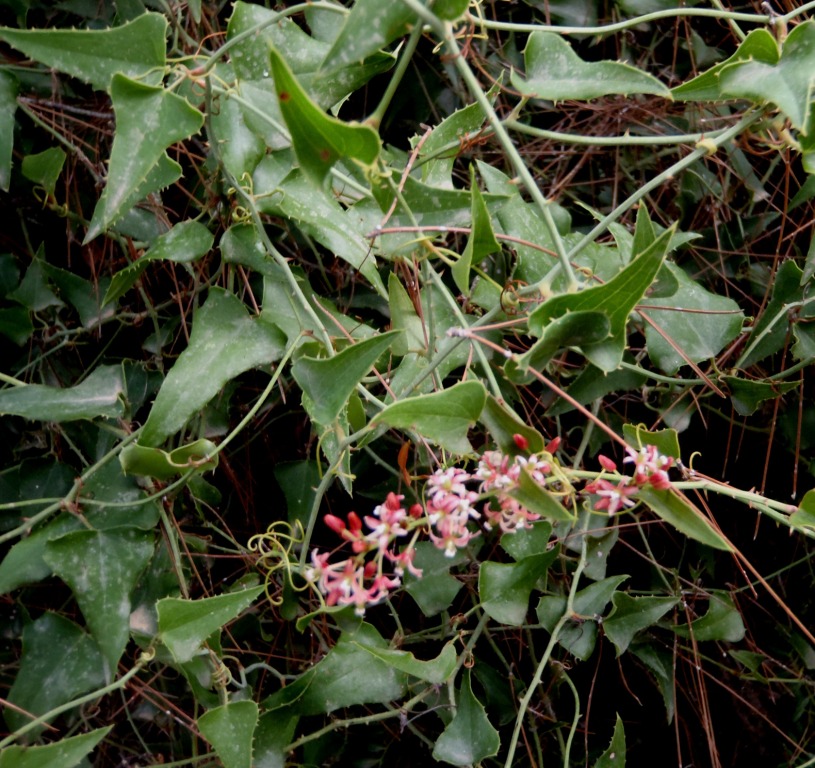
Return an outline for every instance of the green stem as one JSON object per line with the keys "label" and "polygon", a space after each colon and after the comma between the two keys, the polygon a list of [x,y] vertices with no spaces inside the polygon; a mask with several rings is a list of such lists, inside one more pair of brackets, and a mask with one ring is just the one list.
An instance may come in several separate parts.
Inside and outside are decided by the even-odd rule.
{"label": "green stem", "polygon": [[580,578],[587,564],[587,543],[585,533],[588,520],[590,516],[587,515],[582,525],[581,551],[574,574],[567,599],[566,607],[563,614],[556,624],[552,631],[549,642],[526,691],[519,703],[519,707],[514,728],[505,762],[505,768],[511,768],[524,719],[532,698],[541,682],[543,674],[548,664],[563,628],[572,618],[574,614],[574,602],[578,589]]}
{"label": "green stem", "polygon": [[[709,147],[705,146],[696,149],[645,184],[620,204],[606,216],[568,252],[567,258],[571,259],[600,236],[605,233],[609,226],[630,209],[650,192],[678,174],[683,170],[711,153]],[[756,108],[744,115],[736,124],[725,130],[716,138],[712,140],[716,148],[721,147],[743,131],[762,116],[764,109]],[[540,290],[540,286],[551,281],[553,276],[551,273],[526,291],[535,292]]]}
{"label": "green stem", "polygon": [[695,144],[704,139],[710,139],[716,137],[727,129],[722,129],[712,132],[669,135],[639,136],[633,136],[626,134],[619,136],[608,136],[578,135],[542,129],[527,125],[515,119],[506,119],[503,124],[509,129],[527,135],[572,145],[597,146],[647,146],[670,145]]}
{"label": "green stem", "polygon": [[[11,530],[0,535],[0,544],[27,533],[35,526],[57,512],[69,508],[77,499],[85,483],[100,469],[118,455],[125,446],[137,438],[139,430],[132,433],[95,463],[86,469],[74,483],[66,495],[62,498],[49,504],[46,508],[28,519],[22,524]],[[133,506],[132,501],[121,506]],[[108,506],[104,501],[99,503]]]}
{"label": "green stem", "polygon": [[67,711],[87,703],[95,701],[109,693],[122,689],[152,658],[153,654],[145,652],[139,658],[135,666],[119,679],[108,685],[57,707],[31,721],[0,741],[0,750],[9,745],[33,729],[45,724],[50,720]]}
{"label": "green stem", "polygon": [[574,271],[567,256],[565,246],[553,218],[549,203],[543,195],[503,124],[486,95],[458,45],[450,23],[443,22],[430,12],[416,0],[401,0],[405,4],[430,26],[444,43],[455,66],[465,83],[470,93],[483,111],[506,155],[524,186],[539,209],[546,227],[554,244],[559,260],[559,266],[566,275],[570,290],[576,290],[578,286]]}
{"label": "green stem", "polygon": [[[698,17],[747,22],[759,25],[770,23],[771,17],[765,14],[753,14],[723,11],[712,9],[686,8],[678,8],[646,14],[607,25],[589,26],[566,26],[504,22],[479,18],[468,13],[466,19],[477,27],[490,30],[526,33],[545,31],[568,35],[577,34],[590,36],[605,35],[636,27],[642,24],[667,18],[686,17]],[[793,12],[799,14],[802,9]]]}
{"label": "green stem", "polygon": [[384,94],[373,113],[369,116],[365,122],[378,130],[382,120],[405,74],[414,54],[422,35],[422,25],[416,25],[410,35]]}

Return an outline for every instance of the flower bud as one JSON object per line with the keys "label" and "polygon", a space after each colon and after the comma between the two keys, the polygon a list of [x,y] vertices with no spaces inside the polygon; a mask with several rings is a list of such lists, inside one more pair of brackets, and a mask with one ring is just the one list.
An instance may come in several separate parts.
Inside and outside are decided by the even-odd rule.
{"label": "flower bud", "polygon": [[336,533],[342,535],[346,528],[346,524],[337,516],[330,514],[326,514],[323,519],[326,525]]}
{"label": "flower bud", "polygon": [[518,449],[525,451],[529,450],[529,443],[527,438],[519,433],[515,433],[512,437],[514,442]]}

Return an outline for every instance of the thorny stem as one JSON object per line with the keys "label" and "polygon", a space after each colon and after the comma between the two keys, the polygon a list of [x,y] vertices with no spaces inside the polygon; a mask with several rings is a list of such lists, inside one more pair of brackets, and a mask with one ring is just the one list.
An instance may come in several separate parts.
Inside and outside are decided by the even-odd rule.
{"label": "thorny stem", "polygon": [[571,620],[574,614],[574,601],[576,596],[581,575],[587,564],[587,542],[585,533],[589,518],[588,514],[584,519],[580,533],[583,534],[581,540],[581,550],[570,587],[565,610],[553,629],[548,644],[524,695],[520,700],[514,728],[505,762],[505,768],[511,768],[524,719],[532,698],[541,682],[545,670],[556,645],[563,627]]}

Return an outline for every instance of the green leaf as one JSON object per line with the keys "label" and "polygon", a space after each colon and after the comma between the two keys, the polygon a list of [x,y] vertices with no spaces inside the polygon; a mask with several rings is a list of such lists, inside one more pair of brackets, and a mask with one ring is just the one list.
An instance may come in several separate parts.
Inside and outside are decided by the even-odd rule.
{"label": "green leaf", "polygon": [[447,643],[437,658],[426,661],[419,660],[411,653],[404,651],[374,647],[370,645],[360,644],[359,647],[365,650],[377,659],[398,671],[432,684],[439,685],[444,684],[455,670],[457,657],[455,649],[452,643]]}
{"label": "green leaf", "polygon": [[188,419],[217,394],[226,383],[248,369],[269,364],[280,358],[284,350],[282,334],[273,326],[261,318],[250,318],[243,304],[232,294],[219,288],[212,288],[206,301],[194,316],[189,346],[184,350],[167,376],[160,390],[140,436],[139,443],[146,446],[155,446],[182,428]]}
{"label": "green leaf", "polygon": [[197,723],[202,736],[211,744],[223,764],[224,768],[252,768],[252,748],[253,736],[258,723],[259,713],[258,705],[253,701],[234,701],[208,711],[199,717]]}
{"label": "green leaf", "polygon": [[782,263],[778,269],[772,282],[772,296],[753,327],[744,350],[736,363],[737,368],[745,369],[782,349],[786,343],[790,325],[789,304],[801,301],[808,294],[808,286],[803,285],[803,272],[791,259]]}
{"label": "green leaf", "polygon": [[745,637],[745,628],[740,614],[728,593],[715,591],[711,593],[708,610],[705,615],[695,620],[689,625],[673,626],[674,631],[680,636],[688,638],[692,637],[696,642],[713,641],[738,642]]}
{"label": "green leaf", "polygon": [[[578,659],[585,660],[591,656],[595,647],[598,621],[618,586],[627,579],[628,575],[618,575],[598,581],[581,590],[576,594],[573,606],[574,614],[573,621],[564,625],[561,629],[558,638],[559,644]],[[567,598],[563,596],[545,596],[539,600],[536,612],[541,625],[551,633],[567,609]]]}
{"label": "green leaf", "polygon": [[8,192],[10,183],[13,152],[15,118],[17,106],[18,83],[16,79],[6,71],[0,71],[0,189]]}
{"label": "green leaf", "polygon": [[12,307],[8,308],[0,308],[0,333],[14,343],[20,346],[26,343],[33,333],[33,326],[29,311],[22,307]]}
{"label": "green leaf", "polygon": [[166,451],[133,443],[123,448],[119,458],[122,469],[126,474],[148,476],[163,480],[169,479],[194,468],[200,472],[215,470],[218,464],[217,446],[208,439],[200,439],[170,451]]}
{"label": "green leaf", "polygon": [[455,715],[437,740],[432,753],[433,759],[457,766],[470,766],[478,763],[488,757],[496,755],[500,747],[500,738],[498,732],[489,721],[483,706],[472,693],[470,669],[463,676],[456,706]]}
{"label": "green leaf", "polygon": [[720,73],[720,87],[722,96],[749,100],[758,103],[770,103],[775,105],[787,116],[794,127],[806,134],[811,110],[813,83],[813,71],[815,67],[815,23],[810,20],[797,25],[784,40],[779,61],[775,63],[757,60],[743,61],[727,66]]}
{"label": "green leaf", "polygon": [[377,133],[369,126],[349,124],[326,115],[308,96],[278,52],[273,49],[270,54],[272,71],[281,112],[290,132],[295,153],[302,170],[320,184],[325,180],[332,166],[340,159],[354,161],[366,168],[373,166],[379,155],[381,145]]}
{"label": "green leaf", "polygon": [[468,294],[470,289],[470,271],[474,261],[477,266],[485,258],[490,255],[501,251],[501,246],[495,238],[488,210],[482,194],[478,186],[475,174],[475,168],[471,164],[470,173],[471,193],[472,197],[471,208],[471,231],[464,250],[451,270],[456,285],[462,293]]}
{"label": "green leaf", "polygon": [[722,73],[729,67],[745,62],[753,61],[773,65],[778,62],[780,54],[778,43],[771,32],[765,29],[756,29],[749,33],[732,56],[698,76],[672,90],[673,98],[680,100],[705,101],[718,100],[723,98],[721,86]]}
{"label": "green leaf", "polygon": [[552,548],[554,543],[550,541],[552,533],[552,525],[546,521],[538,521],[532,523],[530,528],[520,529],[513,533],[501,536],[500,546],[517,562],[527,558],[547,554]]}
{"label": "green leaf", "polygon": [[377,262],[372,254],[370,241],[364,238],[354,220],[354,210],[344,210],[331,193],[317,187],[299,170],[292,171],[281,181],[270,180],[270,169],[275,164],[270,155],[268,160],[261,161],[254,176],[254,191],[260,198],[258,206],[262,212],[282,216],[290,220],[305,234],[323,245],[331,252],[352,266],[384,297],[386,292],[377,268]]}
{"label": "green leaf", "polygon": [[362,623],[353,631],[345,631],[329,654],[309,671],[313,673],[308,679],[308,683],[296,702],[296,711],[305,715],[331,712],[340,708],[361,704],[384,703],[399,698],[405,690],[406,675],[373,655],[375,651],[387,649],[387,644],[370,624]]}
{"label": "green leaf", "polygon": [[635,67],[617,62],[584,62],[561,35],[549,32],[532,32],[524,52],[526,78],[521,78],[514,70],[511,74],[512,85],[525,97],[559,101],[568,100],[587,100],[613,94],[649,93],[671,98],[671,91],[657,79]]}
{"label": "green leaf", "polygon": [[416,546],[414,565],[422,571],[422,578],[417,578],[408,572],[405,576],[405,589],[414,599],[425,616],[433,616],[448,608],[462,587],[463,583],[449,573],[451,567],[462,564],[468,560],[467,552],[460,551],[452,558],[447,557],[444,552],[430,542],[419,542]]}
{"label": "green leaf", "polygon": [[306,409],[313,420],[322,425],[329,425],[338,417],[355,388],[376,362],[392,345],[399,332],[391,331],[353,344],[332,357],[323,359],[304,357],[299,358],[292,367],[292,374],[303,392]]}
{"label": "green leaf", "polygon": [[[149,530],[154,527],[160,515],[156,501],[144,502],[145,492],[134,480],[123,475],[117,463],[110,462],[98,470],[87,480],[82,489],[82,497],[96,502],[92,505],[85,505],[83,510],[85,522],[97,530],[108,530],[122,526],[137,527],[143,530]],[[44,559],[48,542],[70,532],[83,529],[83,522],[75,515],[65,512],[35,529],[15,544],[0,562],[0,594],[4,594],[23,585],[37,582],[50,576],[52,571]],[[46,497],[62,497],[67,493],[73,483],[73,471],[64,465],[52,465],[49,472],[34,472],[20,483],[19,501]],[[26,506],[28,515],[38,510],[36,506]]]}
{"label": "green leaf", "polygon": [[202,223],[192,220],[187,220],[177,224],[157,239],[146,253],[137,261],[115,274],[103,299],[103,304],[116,301],[131,288],[152,261],[165,260],[181,263],[189,263],[205,255],[212,247],[214,236]]}
{"label": "green leaf", "polygon": [[63,388],[34,384],[6,389],[0,392],[0,414],[21,416],[25,418],[49,422],[62,422],[99,417],[118,418],[124,413],[122,372],[120,366],[99,366],[85,380],[75,386]]}
{"label": "green leaf", "polygon": [[167,21],[164,15],[157,13],[147,13],[120,27],[103,30],[69,30],[45,29],[29,30],[0,28],[0,38],[35,61],[89,83],[96,89],[107,90],[113,77],[119,74],[157,84],[164,76]]}
{"label": "green leaf", "polygon": [[622,592],[615,592],[612,597],[614,608],[612,615],[605,619],[603,626],[605,634],[614,645],[618,656],[625,652],[636,634],[653,625],[679,602],[678,598],[668,597],[632,597]]}
{"label": "green leaf", "polygon": [[383,3],[379,0],[357,0],[346,18],[341,30],[324,60],[322,68],[328,72],[365,59],[397,38],[407,33],[409,24],[417,17],[402,3]]}
{"label": "green leaf", "polygon": [[544,449],[544,440],[540,432],[524,423],[505,403],[501,402],[494,396],[488,393],[485,405],[479,418],[479,422],[488,430],[493,441],[502,453],[513,455],[520,451],[514,440],[512,435],[519,434],[527,440],[529,453],[538,453]]}
{"label": "green leaf", "polygon": [[669,428],[661,430],[651,431],[641,425],[623,424],[623,432],[625,439],[629,446],[636,450],[646,445],[655,445],[662,455],[672,457],[677,460],[681,459],[680,449],[677,430]]}
{"label": "green leaf", "polygon": [[21,746],[15,745],[9,746],[0,751],[0,768],[73,768],[79,764],[112,729],[112,725],[75,736],[64,738],[56,742],[45,745],[33,746]]}
{"label": "green leaf", "polygon": [[553,548],[549,552],[524,559],[518,562],[510,564],[497,563],[489,561],[482,563],[479,573],[478,587],[481,605],[485,613],[498,622],[514,626],[520,626],[524,624],[528,612],[530,595],[538,580],[543,577],[558,553],[558,548]]}
{"label": "green leaf", "polygon": [[479,418],[486,399],[486,391],[480,381],[465,381],[437,393],[404,399],[388,406],[371,421],[382,423],[394,428],[414,431],[455,454],[467,454],[472,452],[472,448],[467,438],[467,432]]}
{"label": "green leaf", "polygon": [[558,352],[567,347],[591,348],[601,344],[610,337],[611,326],[609,317],[605,312],[589,311],[571,311],[548,322],[541,330],[539,339],[522,355],[517,360],[508,360],[503,368],[510,381],[520,384],[529,383],[534,379],[529,370],[543,371],[551,360]]}
{"label": "green leaf", "polygon": [[[716,357],[722,349],[740,333],[744,317],[737,303],[731,299],[710,292],[688,277],[684,271],[672,263],[665,265],[679,282],[679,288],[671,297],[648,297],[648,315],[683,352],[692,362],[696,363]],[[648,354],[653,362],[670,376],[686,363],[685,359],[665,337],[648,324],[645,329]]]}
{"label": "green leaf", "polygon": [[102,298],[108,278],[104,276],[95,284],[80,277],[71,271],[59,268],[47,263],[43,263],[43,271],[58,290],[60,297],[76,309],[83,327],[92,328],[98,325],[105,319],[112,317],[114,310],[113,306],[105,306]]}
{"label": "green leaf", "polygon": [[685,535],[710,547],[725,551],[732,551],[732,547],[712,526],[697,508],[688,500],[671,489],[660,490],[647,485],[638,490],[638,498],[660,517]]}
{"label": "green leaf", "polygon": [[401,332],[400,338],[393,345],[394,354],[401,357],[411,352],[426,351],[427,340],[425,335],[423,322],[406,290],[395,273],[391,272],[388,278],[388,299],[391,321],[391,328]]}
{"label": "green leaf", "polygon": [[157,602],[159,638],[167,647],[178,664],[190,661],[197,653],[204,641],[226,624],[233,620],[265,590],[263,586],[196,600],[188,600],[176,598],[164,598]]}
{"label": "green leaf", "polygon": [[237,100],[229,98],[229,94],[220,94],[214,102],[213,111],[210,116],[211,124],[211,140],[218,145],[218,157],[228,172],[238,180],[246,173],[251,174],[265,153],[266,146],[261,134],[251,129],[247,123],[246,110]]}
{"label": "green leaf", "polygon": [[131,610],[130,595],[139,576],[146,566],[153,550],[153,537],[151,533],[130,528],[121,528],[108,531],[79,530],[49,541],[44,556],[45,561],[58,576],[70,586],[93,637],[106,657],[111,669],[115,669],[127,643]]}
{"label": "green leaf", "polygon": [[789,521],[792,526],[802,526],[810,528],[815,528],[815,489],[810,489],[805,494],[796,510],[790,516]]}
{"label": "green leaf", "polygon": [[[607,372],[615,370],[622,360],[626,339],[626,325],[629,315],[653,281],[662,264],[675,227],[664,231],[644,248],[631,263],[604,285],[589,287],[578,293],[558,295],[548,300],[529,316],[530,333],[541,336],[549,321],[572,312],[601,312],[607,315],[610,328],[610,337],[604,341],[583,345],[582,349],[587,358],[597,367]],[[641,226],[640,221],[645,219],[638,218],[638,231]]]}
{"label": "green leaf", "polygon": [[671,724],[675,711],[675,657],[673,653],[661,651],[656,648],[650,643],[633,645],[630,652],[643,662],[653,674],[663,698],[666,711],[667,722]]}
{"label": "green leaf", "polygon": [[779,398],[787,392],[794,390],[800,386],[799,382],[763,381],[754,381],[734,376],[721,376],[719,381],[727,386],[735,412],[743,416],[752,415],[760,406],[765,401]]}
{"label": "green leaf", "polygon": [[23,176],[44,188],[48,196],[53,198],[57,181],[62,171],[66,157],[66,153],[61,147],[53,147],[36,154],[24,156],[21,168]]}
{"label": "green leaf", "polygon": [[[82,694],[102,686],[108,681],[112,670],[108,667],[95,642],[76,625],[64,617],[48,612],[23,629],[23,651],[21,663],[7,698],[18,709],[7,707],[3,715],[12,732],[29,723],[31,715],[40,716]],[[41,726],[28,733],[34,736],[43,730]]]}
{"label": "green leaf", "polygon": [[626,745],[625,732],[623,722],[618,713],[617,715],[612,740],[607,748],[594,764],[594,768],[625,768],[626,762]]}
{"label": "green leaf", "polygon": [[37,256],[31,263],[27,269],[24,278],[16,288],[8,294],[8,298],[18,302],[30,310],[37,312],[51,306],[62,306],[60,299],[56,296],[46,280],[46,269],[47,265],[40,256],[39,251]]}
{"label": "green leaf", "polygon": [[550,520],[574,523],[575,517],[563,504],[559,498],[544,488],[533,478],[524,467],[519,475],[518,486],[508,491],[508,495],[517,500],[530,511]]}
{"label": "green leaf", "polygon": [[[455,161],[460,152],[459,145],[443,154],[438,154],[451,143],[460,142],[462,138],[479,130],[484,124],[487,116],[479,103],[473,103],[453,113],[440,122],[421,144],[417,164],[421,162],[422,175],[421,179],[423,183],[432,186],[444,187],[450,189],[454,188],[452,174]],[[495,95],[492,90],[487,95],[493,103]],[[417,146],[419,138],[415,136],[411,143]],[[423,162],[423,158],[431,158]]]}
{"label": "green leaf", "polygon": [[145,184],[155,190],[155,184],[165,184],[180,167],[168,158],[165,150],[173,144],[189,137],[199,131],[203,124],[204,116],[181,97],[162,88],[149,86],[117,74],[112,78],[111,97],[116,118],[116,131],[110,157],[106,187],[96,207],[84,243],[89,242],[119,219],[144,195]]}
{"label": "green leaf", "polygon": [[287,746],[293,741],[296,727],[300,716],[296,714],[287,714],[274,710],[261,715],[255,732],[254,749],[254,768],[285,768],[288,754]]}

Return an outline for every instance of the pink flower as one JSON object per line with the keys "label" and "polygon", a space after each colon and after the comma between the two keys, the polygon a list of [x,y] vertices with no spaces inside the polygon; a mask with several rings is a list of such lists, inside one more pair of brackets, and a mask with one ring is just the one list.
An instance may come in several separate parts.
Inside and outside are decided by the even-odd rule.
{"label": "pink flower", "polygon": [[625,508],[635,506],[636,502],[629,497],[637,492],[637,488],[629,484],[629,478],[622,478],[616,486],[606,479],[600,478],[585,486],[585,491],[600,496],[600,500],[596,502],[593,508],[598,511],[606,510],[610,517]]}
{"label": "pink flower", "polygon": [[631,448],[627,449],[629,454],[622,463],[634,463],[633,481],[635,485],[642,486],[648,483],[659,489],[666,489],[670,487],[670,481],[667,470],[673,465],[673,458],[661,455],[656,447],[651,444],[641,447],[639,451],[635,451]]}
{"label": "pink flower", "polygon": [[421,578],[422,574],[422,570],[415,567],[414,562],[416,551],[414,547],[410,545],[399,553],[393,553],[390,549],[385,552],[386,557],[394,564],[394,572],[400,577],[404,575],[405,568],[417,578]]}
{"label": "pink flower", "polygon": [[531,523],[541,518],[539,514],[531,512],[512,497],[505,495],[498,496],[499,510],[492,509],[490,503],[484,504],[484,515],[487,520],[485,527],[500,527],[504,533],[514,533],[521,529],[531,527]]}

